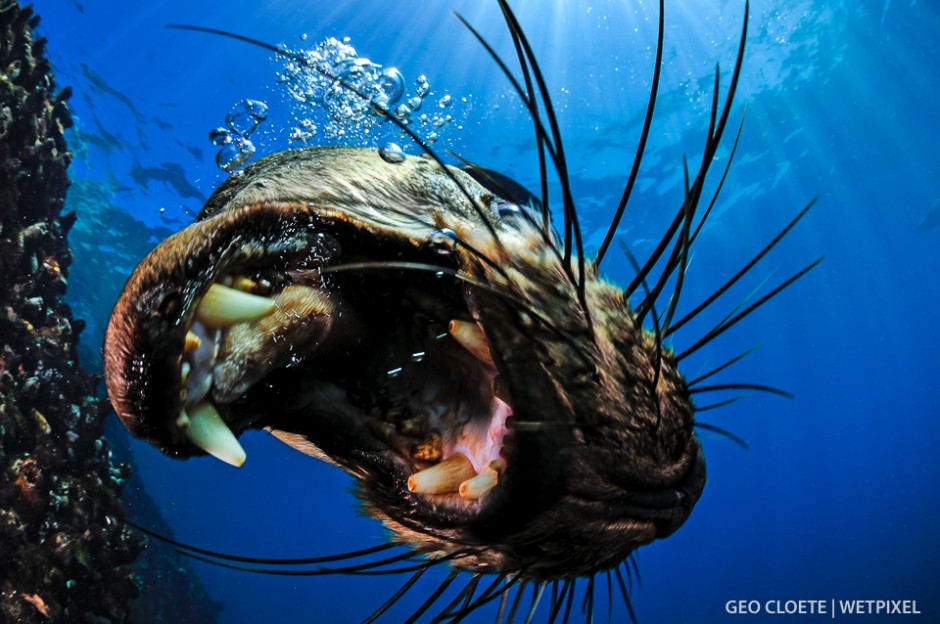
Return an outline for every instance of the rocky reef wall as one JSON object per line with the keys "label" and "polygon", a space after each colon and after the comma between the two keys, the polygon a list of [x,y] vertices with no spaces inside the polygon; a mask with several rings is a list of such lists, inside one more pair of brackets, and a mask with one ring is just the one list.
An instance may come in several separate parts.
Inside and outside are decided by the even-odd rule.
{"label": "rocky reef wall", "polygon": [[112,463],[108,441],[102,436],[106,403],[96,396],[97,376],[81,369],[75,349],[84,323],[74,318],[63,300],[72,259],[66,238],[76,214],[61,214],[68,185],[67,168],[71,158],[63,133],[71,124],[67,89],[58,92],[45,53],[46,40],[32,36],[39,19],[29,7],[21,8],[16,1],[0,0],[0,622],[130,622],[131,604],[138,591],[132,566],[144,542],[126,526],[119,496],[128,468]]}

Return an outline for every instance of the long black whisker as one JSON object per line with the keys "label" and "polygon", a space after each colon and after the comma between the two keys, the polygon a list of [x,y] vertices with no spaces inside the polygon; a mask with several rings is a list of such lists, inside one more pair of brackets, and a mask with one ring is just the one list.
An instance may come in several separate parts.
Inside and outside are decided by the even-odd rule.
{"label": "long black whisker", "polygon": [[436,623],[441,622],[448,617],[462,600],[465,604],[471,600],[482,577],[481,573],[475,573],[461,591],[455,597],[431,622]]}
{"label": "long black whisker", "polygon": [[548,619],[548,624],[553,624],[563,606],[572,582],[571,578],[567,578],[562,585],[560,594],[556,593],[558,580],[553,582],[552,600],[549,621]]}
{"label": "long black whisker", "polygon": [[457,612],[449,615],[454,623],[461,621],[482,606],[494,600],[498,597],[504,594],[518,582],[523,573],[517,573],[510,581],[506,581],[507,574],[500,574],[481,595],[480,597],[464,606],[464,608]]}
{"label": "long black whisker", "polygon": [[[295,569],[280,569],[264,568],[227,563],[223,560],[214,559],[189,551],[177,550],[182,554],[190,558],[224,568],[248,572],[278,576],[318,576],[334,574],[363,574],[363,571],[384,566],[399,561],[405,560],[415,556],[410,552],[383,560],[342,568],[320,568],[299,570]],[[441,561],[439,560],[428,560],[417,566],[406,571],[410,571],[422,567],[429,567]]]}
{"label": "long black whisker", "polygon": [[578,257],[578,284],[579,299],[586,315],[588,314],[584,293],[586,276],[585,259],[581,231],[571,192],[567,166],[560,129],[544,78],[528,40],[506,0],[498,0],[510,31],[514,32],[526,53],[532,73],[535,79],[552,134],[553,144],[557,153],[557,166],[559,181],[561,185],[565,218],[565,259],[569,259],[572,252],[570,241],[573,232],[576,253]]}
{"label": "long black whisker", "polygon": [[528,580],[524,580],[517,591],[509,612],[502,624],[511,624],[514,622],[515,616],[521,603],[521,600],[527,587],[529,582]]}
{"label": "long black whisker", "polygon": [[546,581],[538,584],[533,592],[532,603],[524,624],[532,624],[536,612],[548,582]]}
{"label": "long black whisker", "polygon": [[405,622],[405,624],[414,624],[440,597],[452,583],[460,573],[459,568],[454,568],[443,581],[428,598]]}
{"label": "long black whisker", "polygon": [[[649,307],[652,311],[652,317],[654,329],[655,349],[654,374],[651,386],[651,391],[657,411],[657,428],[661,418],[660,401],[656,399],[656,390],[658,383],[662,366],[662,336],[659,323],[659,318],[656,312],[654,299],[651,295],[645,280],[641,282],[647,297],[644,301],[649,301]],[[636,271],[640,270],[636,259],[630,251],[626,244],[620,241],[621,246],[631,265]],[[637,314],[636,321],[638,324],[642,322]]]}
{"label": "long black whisker", "polygon": [[607,587],[608,605],[608,624],[612,624],[613,606],[613,594],[612,577],[609,568],[606,572]]}
{"label": "long black whisker", "polygon": [[593,624],[594,593],[595,583],[595,576],[593,575],[588,578],[588,585],[585,592],[584,601],[582,605],[582,613],[586,613],[586,624]]}
{"label": "long black whisker", "polygon": [[[524,57],[519,58],[527,84],[527,90],[523,89],[505,63],[488,42],[463,16],[458,13],[454,12],[455,17],[463,24],[484,48],[509,81],[529,112],[534,124],[537,143],[540,149],[540,158],[545,158],[541,149],[547,149],[555,167],[559,168],[558,156],[553,145],[541,120],[531,87],[531,81]],[[549,217],[547,180],[543,171],[542,176],[542,194],[543,228],[548,236],[548,223]],[[563,262],[562,266],[572,283],[576,283],[577,279],[572,270],[569,262]],[[519,45],[515,34],[510,28],[515,44]]]}
{"label": "long black whisker", "polygon": [[636,577],[637,587],[642,587],[642,580],[639,567],[638,560],[638,554],[636,550],[629,556],[627,561],[629,565],[633,575]]}
{"label": "long black whisker", "polygon": [[692,387],[704,380],[709,378],[733,365],[756,350],[759,346],[755,346],[732,358],[726,362],[710,371],[699,376],[692,380],[687,382],[687,387]]}
{"label": "long black whisker", "polygon": [[824,258],[821,257],[788,279],[762,298],[732,318],[720,324],[707,333],[705,336],[683,352],[674,358],[677,362],[690,355],[715,338],[742,320],[765,303],[791,285],[821,263]]}
{"label": "long black whisker", "polygon": [[718,426],[700,422],[695,422],[694,427],[710,431],[721,435],[734,442],[746,450],[749,450],[749,445],[741,438]]}
{"label": "long black whisker", "polygon": [[700,407],[696,406],[694,411],[697,414],[701,412],[708,411],[722,407],[736,402],[748,396],[747,394],[743,394],[726,400]]}
{"label": "long black whisker", "polygon": [[494,619],[495,624],[502,624],[506,608],[508,606],[509,596],[509,591],[503,591],[501,597],[500,602],[495,620]]}
{"label": "long black whisker", "polygon": [[367,556],[390,549],[404,546],[394,543],[386,543],[364,549],[333,555],[315,557],[295,558],[264,558],[233,555],[196,547],[165,536],[148,529],[130,520],[125,520],[125,523],[148,536],[175,547],[179,550],[202,555],[223,561],[227,561],[265,565],[312,565],[339,561]]}
{"label": "long black whisker", "polygon": [[[536,142],[539,161],[540,187],[542,202],[541,212],[542,220],[542,228],[547,236],[550,232],[549,192],[548,190],[547,166],[545,151],[548,141],[543,126],[541,134],[539,130],[542,125],[537,106],[534,106],[530,109],[537,141]],[[510,29],[518,60],[525,84],[528,101],[534,104],[535,100],[535,93],[526,58],[518,37],[514,32]]]}
{"label": "long black whisker", "polygon": [[630,593],[628,591],[619,567],[613,569],[614,570],[629,617],[632,624],[637,624],[637,620],[630,597]]}
{"label": "long black whisker", "polygon": [[704,212],[690,239],[690,245],[694,243],[703,227],[708,219],[716,203],[727,177],[742,135],[747,108],[745,103],[740,122],[733,142],[732,147],[720,179],[708,207]]}
{"label": "long black whisker", "polygon": [[404,596],[404,595],[420,578],[427,570],[426,567],[415,572],[401,587],[398,591],[390,597],[387,601],[368,617],[361,624],[370,624],[376,620],[387,611]]}
{"label": "long black whisker", "polygon": [[659,20],[656,57],[652,84],[644,122],[634,160],[627,183],[604,240],[598,251],[594,264],[595,270],[599,267],[614,236],[624,213],[635,184],[651,127],[658,91],[661,72],[664,41],[664,26],[665,0],[660,0],[659,7]]}
{"label": "long black whisker", "polygon": [[698,393],[731,390],[748,390],[771,393],[788,398],[795,398],[792,394],[783,390],[770,386],[758,384],[738,383],[734,384],[723,384],[693,388],[689,390],[689,394],[694,394]]}
{"label": "long black whisker", "polygon": [[[635,550],[630,556],[627,561],[632,571],[632,575],[636,577],[637,587],[642,587],[642,580],[638,563],[638,555]],[[632,576],[631,578],[631,588],[632,586]]]}
{"label": "long black whisker", "polygon": [[575,577],[571,579],[571,589],[568,595],[565,608],[565,612],[563,617],[562,624],[568,624],[574,601],[577,578]]}
{"label": "long black whisker", "polygon": [[814,198],[799,212],[777,236],[773,239],[750,261],[730,279],[689,313],[666,330],[665,335],[668,335],[676,331],[708,307],[753,268],[773,247],[777,245],[816,203],[817,199]]}
{"label": "long black whisker", "polygon": [[[659,260],[687,216],[694,216],[695,208],[701,194],[708,168],[713,159],[725,127],[742,68],[749,13],[749,2],[746,2],[744,20],[737,58],[732,74],[731,82],[722,112],[714,133],[708,138],[703,159],[704,164],[687,193],[686,200],[653,253],[648,259],[642,270],[634,278],[625,291],[628,296],[632,295]],[[652,290],[657,298],[666,280],[674,269],[678,258],[677,247],[670,258],[658,283]],[[691,209],[685,204],[691,204]]]}

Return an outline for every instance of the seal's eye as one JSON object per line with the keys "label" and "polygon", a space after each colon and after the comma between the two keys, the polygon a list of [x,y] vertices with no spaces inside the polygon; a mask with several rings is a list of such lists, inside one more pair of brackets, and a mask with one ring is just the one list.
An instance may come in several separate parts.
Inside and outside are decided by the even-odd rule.
{"label": "seal's eye", "polygon": [[523,216],[523,209],[517,204],[509,202],[499,202],[496,207],[496,211],[501,220],[505,220],[508,221],[521,219]]}

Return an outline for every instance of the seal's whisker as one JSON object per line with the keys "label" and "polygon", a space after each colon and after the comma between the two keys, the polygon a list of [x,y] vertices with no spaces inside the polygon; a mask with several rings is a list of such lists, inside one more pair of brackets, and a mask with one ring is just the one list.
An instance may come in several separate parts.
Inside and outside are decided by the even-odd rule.
{"label": "seal's whisker", "polygon": [[435,590],[417,610],[406,620],[404,624],[414,624],[441,596],[453,582],[461,572],[458,568],[454,568]]}
{"label": "seal's whisker", "polygon": [[410,588],[416,583],[427,570],[427,568],[423,568],[416,571],[389,599],[367,618],[362,621],[362,624],[370,624],[386,612],[405,595]]}
{"label": "seal's whisker", "polygon": [[[527,84],[525,91],[502,59],[476,29],[464,18],[457,12],[453,13],[484,48],[501,70],[523,102],[529,112],[534,124],[537,143],[540,148],[540,158],[545,158],[541,154],[542,146],[547,149],[557,171],[559,167],[559,157],[555,148],[540,117],[532,88],[527,65],[519,47],[520,61]],[[549,218],[547,180],[544,171],[544,166],[540,164],[542,185],[542,214],[543,220],[542,229],[546,231],[547,237]],[[570,261],[562,263],[562,267],[572,283],[576,283],[577,279],[571,268]],[[514,43],[519,44],[517,39],[514,35]]]}
{"label": "seal's whisker", "polygon": [[749,446],[746,441],[725,429],[721,427],[701,422],[696,422],[693,426],[699,429],[703,429],[720,435],[734,442],[746,450],[749,450]]}
{"label": "seal's whisker", "polygon": [[624,566],[627,572],[627,576],[631,581],[629,590],[624,580],[623,575],[619,567],[614,568],[615,575],[617,579],[623,600],[632,624],[637,624],[637,619],[630,596],[632,592],[632,579],[629,568],[625,564]]}
{"label": "seal's whisker", "polygon": [[483,575],[480,573],[473,573],[469,581],[464,587],[453,599],[432,621],[432,623],[442,622],[445,618],[449,617],[452,611],[463,601],[465,606],[472,598]]}
{"label": "seal's whisker", "polygon": [[[532,602],[524,624],[532,624],[536,612],[540,603],[541,599],[548,584],[548,581],[542,581],[536,585],[533,591]],[[553,592],[554,590],[554,583],[553,585]]]}
{"label": "seal's whisker", "polygon": [[465,603],[459,611],[450,613],[446,616],[453,623],[461,621],[484,605],[507,593],[520,579],[523,573],[521,570],[513,576],[512,580],[506,581],[506,579],[509,575],[505,573],[498,575],[483,592],[480,596],[471,602],[465,600]]}
{"label": "seal's whisker", "polygon": [[586,623],[593,624],[594,589],[595,587],[595,575],[588,576],[588,584],[582,603],[581,612],[586,615]]}
{"label": "seal's whisker", "polygon": [[[668,246],[687,218],[693,218],[696,207],[700,199],[705,179],[716,152],[725,128],[742,68],[750,5],[746,1],[744,19],[737,57],[732,73],[729,89],[717,123],[713,122],[717,113],[717,90],[713,102],[712,115],[701,167],[690,187],[687,182],[686,198],[676,216],[654,251],[648,259],[642,270],[633,280],[625,291],[629,297],[639,287],[640,283],[659,261]],[[681,240],[675,247],[657,284],[652,291],[657,297],[680,260]]]}
{"label": "seal's whisker", "polygon": [[720,384],[709,386],[703,386],[690,389],[688,394],[693,394],[705,392],[710,392],[732,390],[748,390],[771,393],[788,398],[795,398],[793,394],[775,387],[760,384],[738,383],[732,384]]}
{"label": "seal's whisker", "polygon": [[726,400],[700,407],[696,405],[695,410],[696,414],[704,411],[708,411],[713,409],[717,409],[736,402],[750,395],[747,394],[742,394],[727,400]]}
{"label": "seal's whisker", "polygon": [[[579,299],[587,314],[584,289],[586,278],[585,259],[580,225],[571,190],[561,133],[545,80],[529,43],[514,14],[505,0],[498,0],[509,29],[518,40],[524,50],[537,85],[549,124],[557,154],[556,168],[561,186],[565,221],[565,259],[568,264],[573,251],[578,255],[578,287]],[[572,235],[574,239],[574,250],[571,243]]]}
{"label": "seal's whisker", "polygon": [[571,587],[566,600],[565,608],[565,612],[563,617],[562,624],[568,624],[574,601],[576,587],[578,579],[575,577],[571,579]]}
{"label": "seal's whisker", "polygon": [[[517,590],[516,590],[514,598],[508,614],[505,619],[499,621],[505,624],[512,624],[518,611],[523,596],[528,586],[529,581],[528,579],[524,579]],[[533,591],[537,591],[537,587]]]}
{"label": "seal's whisker", "polygon": [[[646,294],[645,302],[648,301],[651,310],[654,330],[655,347],[654,374],[651,384],[652,396],[656,397],[656,390],[658,383],[662,366],[662,354],[663,348],[662,339],[662,335],[659,322],[659,317],[656,312],[654,299],[651,295],[647,284],[644,278],[641,283]],[[639,271],[638,263],[626,244],[620,241],[621,246],[631,265],[635,270]],[[657,426],[661,416],[660,401],[653,401],[657,411]],[[635,322],[639,325],[643,324],[639,313],[635,318]]]}
{"label": "seal's whisker", "polygon": [[759,345],[757,345],[736,356],[708,372],[701,375],[690,381],[688,381],[686,385],[690,388],[722,371],[736,363],[748,355],[752,353],[757,349]]}
{"label": "seal's whisker", "polygon": [[270,565],[310,565],[328,563],[372,555],[387,550],[404,546],[392,542],[388,542],[372,547],[333,555],[299,558],[264,558],[233,555],[194,546],[173,539],[146,528],[130,520],[125,520],[125,523],[148,536],[164,543],[168,544],[181,551],[198,554],[225,561]]}
{"label": "seal's whisker", "polygon": [[742,114],[732,147],[720,179],[713,194],[709,205],[702,216],[691,238],[690,244],[694,243],[703,227],[710,215],[716,203],[727,177],[734,159],[737,148],[743,131],[744,123],[746,116],[746,103],[745,108]]}
{"label": "seal's whisker", "polygon": [[820,257],[785,281],[759,300],[733,317],[717,325],[698,341],[682,353],[675,356],[675,360],[678,362],[707,344],[746,317],[775,296],[791,285],[821,263],[824,258]]}
{"label": "seal's whisker", "polygon": [[607,596],[608,624],[612,624],[613,618],[613,594],[612,577],[611,572],[609,569],[605,571],[607,590]]}
{"label": "seal's whisker", "polygon": [[664,42],[665,12],[665,0],[660,0],[656,58],[650,94],[643,126],[631,170],[624,191],[616,209],[607,233],[594,261],[595,269],[599,267],[614,236],[624,213],[635,184],[651,127],[657,97],[661,71]]}
{"label": "seal's whisker", "polygon": [[674,324],[666,329],[665,333],[666,337],[677,330],[691,320],[708,307],[736,283],[754,267],[772,248],[776,246],[816,203],[818,199],[814,198],[802,209],[776,237],[772,240],[750,261],[724,284],[695,308]]}

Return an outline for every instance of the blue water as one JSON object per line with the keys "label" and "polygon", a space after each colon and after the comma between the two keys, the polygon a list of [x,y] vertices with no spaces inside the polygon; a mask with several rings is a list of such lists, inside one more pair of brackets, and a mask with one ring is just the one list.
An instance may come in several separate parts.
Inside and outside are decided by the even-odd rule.
{"label": "blue water", "polygon": [[[731,616],[724,609],[730,599],[915,599],[922,616],[896,617],[895,621],[940,622],[940,498],[940,409],[937,314],[940,309],[940,227],[917,228],[940,199],[939,7],[928,1],[754,0],[746,59],[729,135],[748,106],[740,148],[714,218],[699,238],[682,301],[687,311],[753,256],[805,204],[818,195],[819,204],[782,245],[701,321],[674,339],[680,351],[757,289],[756,298],[820,255],[826,261],[798,284],[685,363],[689,377],[759,343],[761,348],[721,380],[778,385],[796,395],[794,400],[759,394],[701,416],[747,440],[748,452],[721,438],[704,435],[710,482],[690,520],[676,535],[640,551],[641,586],[632,598],[640,622],[821,621],[829,616]],[[69,300],[87,323],[83,360],[94,367],[108,313],[129,270],[159,240],[193,220],[203,201],[226,176],[214,163],[216,149],[207,138],[235,102],[247,98],[265,100],[271,113],[252,137],[260,155],[297,145],[287,138],[298,108],[274,81],[280,65],[264,50],[216,37],[164,28],[169,22],[210,26],[297,48],[347,36],[362,56],[401,70],[409,87],[425,73],[436,96],[452,95],[452,120],[436,145],[511,175],[535,190],[538,178],[530,124],[503,77],[449,10],[455,7],[510,59],[512,47],[495,2],[477,0],[320,2],[258,0],[217,3],[185,1],[43,0],[36,3],[60,85],[73,85],[76,126],[69,207],[79,211]],[[373,545],[383,536],[377,524],[357,515],[348,477],[259,433],[244,438],[249,462],[239,471],[207,458],[178,462],[136,442],[132,452],[141,480],[178,539],[210,548],[260,556],[320,555]],[[652,2],[518,0],[513,3],[541,61],[563,132],[588,246],[596,248],[622,189],[637,140],[652,72],[656,11]],[[745,7],[737,0],[668,1],[663,84],[647,157],[620,237],[642,258],[682,200],[682,154],[695,164],[701,157],[717,61],[726,87]],[[224,604],[220,622],[352,622],[367,616],[404,578],[268,577],[197,564],[193,565],[212,597]],[[439,574],[415,587],[388,621],[402,620],[443,577]],[[618,250],[605,263],[610,278],[624,281],[631,273]],[[729,152],[727,140],[711,179],[717,180]],[[367,144],[399,137],[380,128]],[[606,593],[602,590],[597,612],[606,619]],[[336,142],[321,131],[314,142]],[[618,602],[614,621],[626,617]],[[491,611],[472,621],[492,621]]]}

